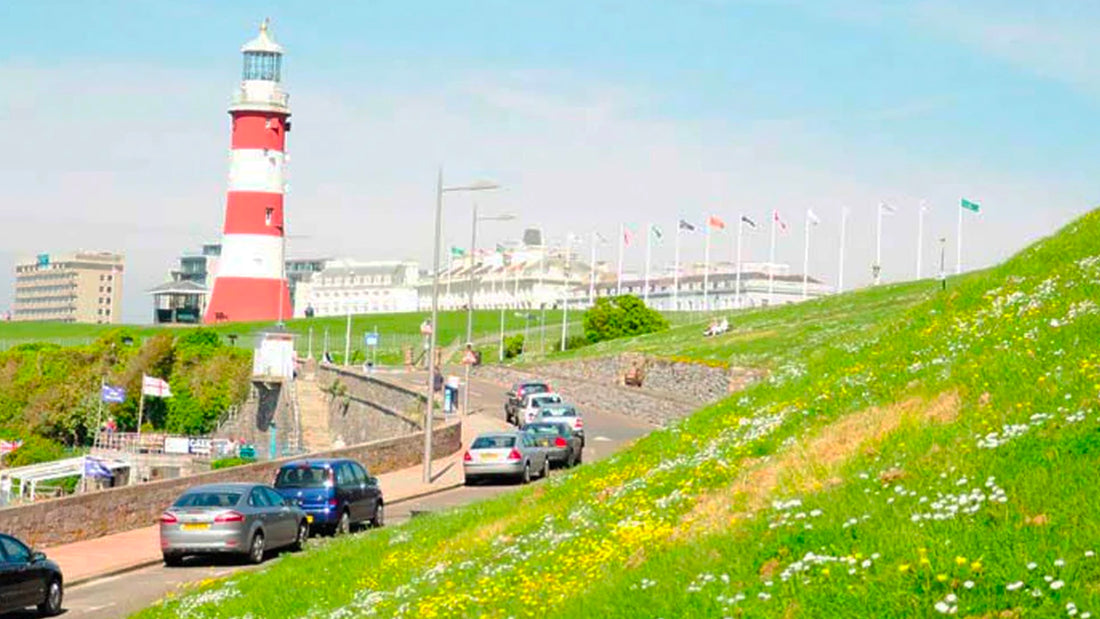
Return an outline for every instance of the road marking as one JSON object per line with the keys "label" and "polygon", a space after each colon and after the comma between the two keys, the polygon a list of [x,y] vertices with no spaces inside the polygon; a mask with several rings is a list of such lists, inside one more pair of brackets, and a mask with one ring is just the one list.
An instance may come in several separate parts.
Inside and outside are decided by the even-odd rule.
{"label": "road marking", "polygon": [[112,602],[112,603],[88,607],[81,609],[85,612],[89,612],[89,613],[116,606],[116,603]]}
{"label": "road marking", "polygon": [[592,440],[599,442],[612,442],[610,441],[614,440],[604,436],[597,436]]}

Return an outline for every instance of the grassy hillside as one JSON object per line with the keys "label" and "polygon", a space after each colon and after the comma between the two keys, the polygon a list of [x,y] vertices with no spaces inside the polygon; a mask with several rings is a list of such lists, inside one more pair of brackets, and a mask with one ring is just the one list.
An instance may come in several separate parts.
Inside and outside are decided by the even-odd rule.
{"label": "grassy hillside", "polygon": [[[637,343],[680,342],[675,353],[764,361],[773,367],[769,379],[621,452],[506,497],[333,543],[287,559],[263,572],[238,575],[146,610],[144,617],[355,617],[540,617],[924,617],[950,614],[975,617],[1100,616],[1100,519],[1093,494],[1100,485],[1100,213],[1094,212],[994,269],[949,282],[948,291],[920,297],[919,284],[842,297],[805,307],[760,312],[754,320],[772,321],[776,335],[706,344],[673,331]],[[807,346],[797,330],[818,338]],[[753,342],[776,336],[773,347]],[[800,328],[783,332],[801,314]]]}

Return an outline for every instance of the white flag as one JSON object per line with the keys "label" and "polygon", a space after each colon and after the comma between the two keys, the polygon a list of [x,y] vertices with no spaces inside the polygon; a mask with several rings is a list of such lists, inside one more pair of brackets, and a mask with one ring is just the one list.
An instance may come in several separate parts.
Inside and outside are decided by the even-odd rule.
{"label": "white flag", "polygon": [[807,218],[810,223],[814,225],[820,224],[820,219],[811,209],[807,209]]}
{"label": "white flag", "polygon": [[168,382],[154,377],[143,375],[142,390],[143,395],[163,398],[172,397]]}
{"label": "white flag", "polygon": [[880,203],[879,207],[883,214],[892,214],[896,213],[896,208],[884,202]]}

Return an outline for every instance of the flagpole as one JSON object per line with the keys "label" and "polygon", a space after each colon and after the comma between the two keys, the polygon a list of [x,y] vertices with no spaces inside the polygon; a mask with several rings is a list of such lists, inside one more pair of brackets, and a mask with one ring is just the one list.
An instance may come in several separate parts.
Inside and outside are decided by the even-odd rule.
{"label": "flagpole", "polygon": [[703,292],[703,311],[709,311],[708,286],[709,288],[709,273],[710,267],[709,262],[710,256],[711,234],[710,230],[711,224],[708,218],[705,227],[705,246],[704,269]]}
{"label": "flagpole", "polygon": [[922,275],[923,225],[925,209],[925,201],[922,200],[919,207],[918,212],[917,253],[916,262],[916,279],[921,279]]}
{"label": "flagpole", "polygon": [[681,226],[678,219],[676,229],[674,259],[674,292],[673,311],[679,311],[679,287],[680,265],[680,256]]}
{"label": "flagpole", "polygon": [[744,219],[744,215],[739,215],[738,223],[736,249],[736,262],[735,289],[735,308],[739,310],[742,306],[741,297],[742,259],[742,238]]}
{"label": "flagpole", "polygon": [[808,278],[810,231],[811,223],[809,210],[807,211],[805,225],[804,248],[803,275],[802,298],[803,301],[807,299],[808,295]]}
{"label": "flagpole", "polygon": [[645,251],[644,285],[643,294],[643,301],[647,306],[648,304],[650,273],[651,247],[651,237],[653,233],[652,227],[652,223],[647,223],[647,229]]}
{"label": "flagpole", "polygon": [[446,297],[448,305],[451,303],[451,284],[453,276],[454,250],[452,246],[448,255],[448,274],[446,284]]}
{"label": "flagpole", "polygon": [[620,224],[619,245],[619,250],[617,272],[617,296],[621,296],[622,292],[623,264],[625,244],[625,224]]}
{"label": "flagpole", "polygon": [[956,273],[957,275],[961,274],[962,256],[962,238],[963,210],[960,204],[958,211],[957,228],[957,254]]}
{"label": "flagpole", "polygon": [[777,213],[773,213],[770,238],[769,263],[769,305],[774,305],[774,282],[775,260],[776,228]]}
{"label": "flagpole", "polygon": [[844,268],[845,254],[846,222],[848,215],[848,207],[842,207],[841,219],[839,260],[837,280],[837,294],[843,291]]}
{"label": "flagpole", "polygon": [[589,280],[589,305],[594,307],[595,280],[596,272],[596,253],[597,233],[593,231],[591,239],[590,279]]}
{"label": "flagpole", "polygon": [[572,240],[572,234],[567,232],[566,239],[563,281],[563,311],[561,341],[561,350],[563,353],[566,349],[569,302],[569,285],[570,259]]}
{"label": "flagpole", "polygon": [[881,265],[881,240],[882,218],[883,208],[881,202],[877,209],[876,232],[876,254],[875,263],[873,269],[873,285],[879,285],[880,281]]}

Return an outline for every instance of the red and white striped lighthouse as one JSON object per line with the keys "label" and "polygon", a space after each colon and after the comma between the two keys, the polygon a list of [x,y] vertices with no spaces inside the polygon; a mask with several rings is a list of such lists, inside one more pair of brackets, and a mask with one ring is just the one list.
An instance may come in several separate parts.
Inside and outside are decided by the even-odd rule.
{"label": "red and white striped lighthouse", "polygon": [[221,252],[204,322],[280,320],[292,314],[285,270],[284,190],[285,186],[285,135],[290,129],[288,95],[282,88],[280,79],[283,48],[272,39],[265,19],[257,37],[243,46],[243,81],[229,108],[232,119],[232,134],[228,190]]}

